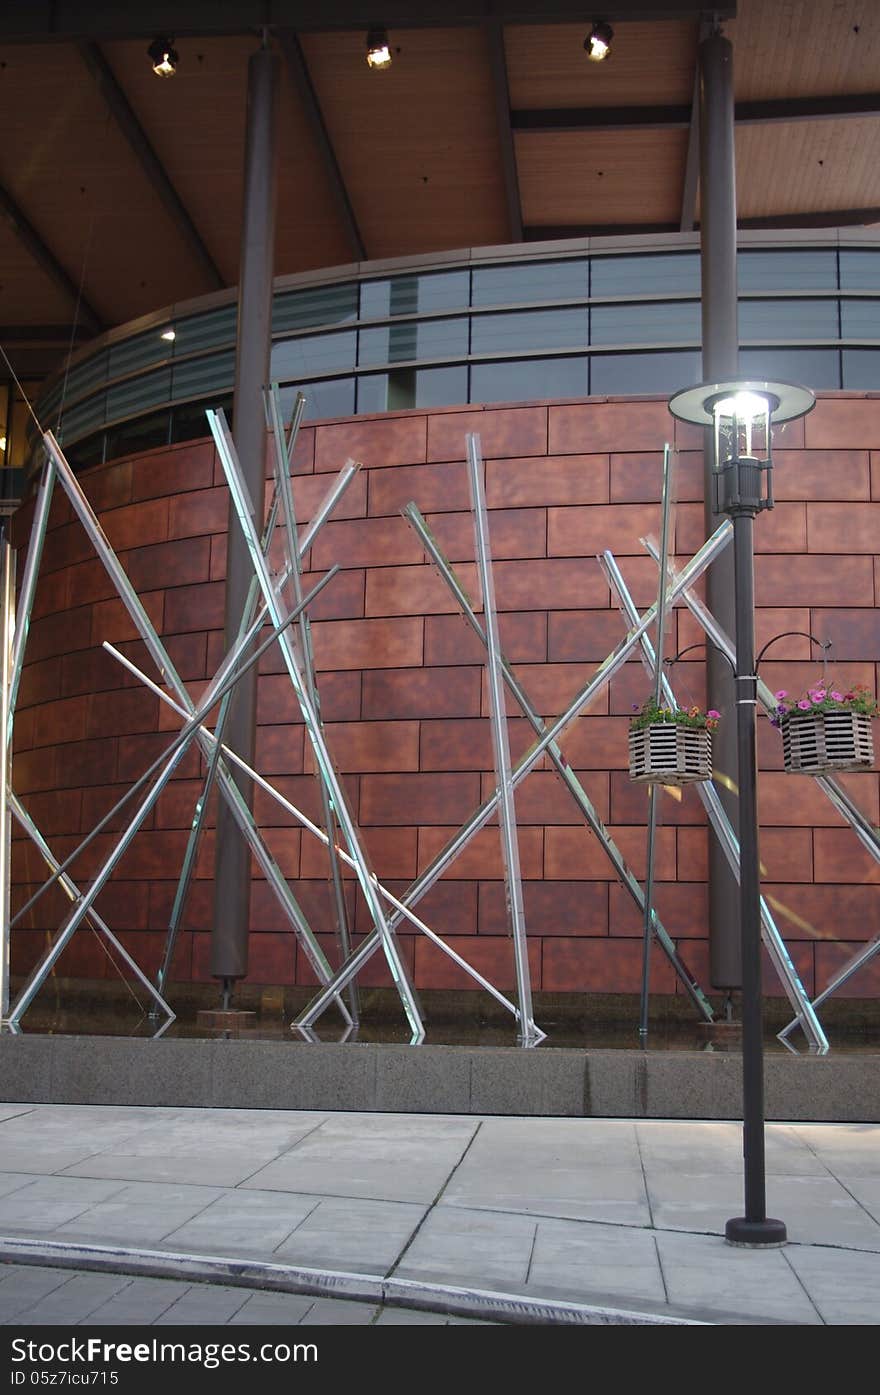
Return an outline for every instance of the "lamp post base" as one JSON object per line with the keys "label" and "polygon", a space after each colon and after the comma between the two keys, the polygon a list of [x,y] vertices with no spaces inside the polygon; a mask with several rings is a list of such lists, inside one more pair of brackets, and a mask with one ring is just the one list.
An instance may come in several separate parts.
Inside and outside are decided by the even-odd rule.
{"label": "lamp post base", "polygon": [[779,1220],[771,1218],[760,1220],[750,1220],[744,1217],[738,1217],[727,1221],[725,1229],[725,1237],[728,1243],[742,1247],[757,1248],[780,1247],[787,1242],[787,1233],[785,1224]]}

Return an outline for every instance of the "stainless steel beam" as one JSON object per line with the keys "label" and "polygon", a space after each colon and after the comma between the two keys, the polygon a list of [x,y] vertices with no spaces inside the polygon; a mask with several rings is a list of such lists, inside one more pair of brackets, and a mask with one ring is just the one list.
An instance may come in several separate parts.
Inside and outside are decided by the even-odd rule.
{"label": "stainless steel beam", "polygon": [[15,552],[5,535],[0,543],[0,1021],[5,1021],[9,1014],[10,976],[11,813],[10,806],[11,789],[12,717],[11,689],[15,624]]}

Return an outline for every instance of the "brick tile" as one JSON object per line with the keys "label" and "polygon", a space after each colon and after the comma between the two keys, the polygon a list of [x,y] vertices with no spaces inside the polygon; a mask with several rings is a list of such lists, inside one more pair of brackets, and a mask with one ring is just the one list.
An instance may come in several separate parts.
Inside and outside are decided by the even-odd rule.
{"label": "brick tile", "polygon": [[[445,937],[456,934],[473,935],[477,925],[477,906],[478,884],[474,882],[440,880],[424,894],[412,908],[415,914],[436,933]],[[372,929],[372,923],[363,897],[359,895],[355,923],[358,930],[365,933]],[[403,899],[409,887],[409,881],[399,881],[389,878],[383,878],[383,883],[398,899]]]}
{"label": "brick tile", "polygon": [[[83,792],[78,789],[68,789],[29,794],[22,802],[44,836],[50,838],[56,834],[65,834],[80,828],[80,811],[83,800]],[[17,822],[13,819],[13,837],[20,832]]]}
{"label": "brick tile", "polygon": [[338,562],[344,567],[363,566],[393,566],[422,562],[424,554],[421,543],[402,517],[347,520],[325,524],[312,550],[312,566],[319,571]]}
{"label": "brick tile", "polygon": [[[123,784],[87,787],[81,791],[82,814],[80,823],[69,828],[67,832],[89,833],[100,824],[106,832],[119,832],[128,827],[137,806],[134,801],[124,803],[116,813],[111,812],[131,787]],[[151,811],[139,826],[144,829],[155,827],[154,811]],[[190,819],[185,825],[181,822],[180,827],[189,827],[192,814],[192,805],[190,805]]]}
{"label": "brick tile", "polygon": [[92,610],[88,607],[81,607],[75,610],[48,616],[33,622],[28,635],[27,655],[30,663],[56,655],[88,647],[91,641]]}
{"label": "brick tile", "polygon": [[[382,948],[378,946],[358,976],[358,984],[364,989],[393,986],[393,981]],[[317,980],[305,953],[299,947],[297,957],[297,983],[304,985],[315,985]],[[414,937],[408,934],[398,934],[397,941],[401,956],[412,975],[414,951]],[[332,964],[338,958],[334,937],[326,934],[318,937],[325,954]],[[364,937],[356,936],[352,940],[353,948],[358,948]]]}
{"label": "brick tile", "polygon": [[267,775],[272,773],[293,774],[302,772],[304,730],[302,725],[283,725],[261,726],[257,728],[255,765],[261,774]]}
{"label": "brick tile", "polygon": [[[500,834],[497,827],[486,827],[475,834],[458,855],[443,875],[450,880],[503,879],[503,869]],[[543,829],[534,827],[524,827],[517,830],[522,879],[541,879],[542,873]],[[448,841],[448,830],[444,828],[420,827],[418,849],[420,873],[425,870]]]}
{"label": "brick tile", "polygon": [[[663,454],[661,450],[623,454],[611,454],[610,459],[610,502],[627,503],[660,501],[662,491]],[[675,497],[681,503],[688,501],[703,501],[703,460],[701,451],[688,451],[679,453],[675,481]]]}
{"label": "brick tile", "polygon": [[551,662],[586,662],[595,666],[602,662],[617,646],[626,634],[626,626],[619,612],[615,609],[551,612],[548,618],[548,657]]}
{"label": "brick tile", "polygon": [[222,628],[224,613],[224,586],[218,583],[206,583],[198,585],[178,587],[166,593],[165,628],[172,633],[199,631],[209,628]]}
{"label": "brick tile", "polygon": [[50,700],[68,692],[61,686],[63,660],[58,656],[38,662],[29,662],[23,668],[17,703],[16,716],[17,721],[22,710],[34,704]]}
{"label": "brick tile", "polygon": [[[488,936],[472,937],[449,937],[448,944],[500,991],[509,991],[515,988],[516,980],[512,940],[506,936]],[[422,936],[415,943],[416,965],[416,986],[421,989],[450,989],[462,991],[479,990],[480,985],[438,948]],[[536,941],[529,941],[528,948],[531,983],[534,990],[540,990],[541,945]],[[511,1034],[515,1033],[515,1024],[511,1015]]]}
{"label": "brick tile", "polygon": [[[542,508],[496,508],[488,512],[491,557],[495,563],[503,559],[524,559],[544,557],[546,553],[546,510]],[[448,513],[428,515],[426,521],[444,555],[452,562],[475,558],[475,541],[473,515],[468,512]]]}
{"label": "brick tile", "polygon": [[169,501],[169,515],[168,538],[184,538],[226,532],[229,512],[229,490],[223,485],[175,495]]}
{"label": "brick tile", "polygon": [[[154,731],[157,727],[159,708],[159,699],[147,689],[140,686],[122,691],[101,693],[77,700],[88,704],[88,712],[86,736],[107,736]],[[173,714],[169,729],[178,730],[181,724],[180,718]]]}
{"label": "brick tile", "polygon": [[[761,676],[773,693],[784,690],[796,698],[816,685],[822,678],[822,663],[818,658],[812,662],[772,662],[773,651],[769,651],[766,659],[761,665]],[[833,688],[846,692],[859,682],[873,688],[874,680],[874,666],[871,662],[857,663],[839,663],[834,660],[832,648],[828,666],[828,681]]]}
{"label": "brick tile", "polygon": [[[91,610],[90,644],[101,644],[106,640],[115,644],[125,641],[138,638],[138,631],[121,600],[110,600],[95,604]],[[139,599],[156,631],[162,632],[165,595],[163,591],[143,592]],[[83,646],[73,644],[66,647],[75,648]]]}
{"label": "brick tile", "polygon": [[662,450],[665,441],[671,437],[673,424],[665,401],[627,401],[623,402],[595,402],[573,405],[551,406],[549,410],[549,452],[556,454],[579,452]]}
{"label": "brick tile", "polygon": [[[523,883],[524,914],[528,933],[534,936],[605,936],[608,930],[608,884],[601,882],[552,882],[536,881]],[[497,882],[483,882],[480,886],[479,931],[481,935],[506,934],[509,929],[504,886]]]}
{"label": "brick tile", "polygon": [[486,490],[487,502],[490,509],[533,506],[545,507],[549,505],[582,505],[608,502],[609,494],[608,478],[609,460],[606,454],[565,456],[540,456],[523,459],[498,459],[488,461],[486,467]]}
{"label": "brick tile", "polygon": [[[118,764],[115,771],[111,760],[102,756],[102,746],[111,752],[117,745],[116,741],[105,742],[93,741],[79,744],[69,749],[73,753],[81,752],[79,760],[88,769],[89,751],[94,751],[111,766],[108,773],[86,783],[108,783],[117,778],[121,781],[134,782],[156,758],[167,751],[170,739],[166,733],[157,732],[138,735],[128,735],[118,743]],[[193,744],[176,768],[178,778],[198,778],[200,770],[198,750]],[[70,779],[69,784],[75,784],[76,780]]]}
{"label": "brick tile", "polygon": [[345,620],[315,623],[312,630],[316,668],[335,670],[371,668],[397,668],[407,665],[420,666],[423,655],[423,627],[425,622],[420,618]]}
{"label": "brick tile", "polygon": [[[62,611],[66,611],[71,604],[80,605],[93,598],[74,593],[71,601],[71,587],[72,577],[80,568],[67,568],[60,571],[43,575],[38,582],[31,612],[32,619]],[[105,584],[105,595],[113,592],[108,580]]]}
{"label": "brick tile", "polygon": [[163,496],[175,496],[181,493],[210,487],[213,478],[214,462],[213,441],[187,443],[163,452],[133,460],[130,464],[132,473],[131,496],[134,501]]}
{"label": "brick tile", "polygon": [[[811,645],[807,636],[811,630],[809,610],[806,605],[801,607],[759,607],[755,613],[756,645],[757,652],[772,639],[788,631],[806,632],[802,637],[797,635],[779,639],[770,653],[777,662],[784,659],[803,660],[809,658]],[[698,623],[686,610],[680,609],[676,612],[677,626],[677,644],[678,652],[693,644],[704,644],[706,635]],[[820,631],[814,628],[811,632],[821,637]]]}
{"label": "brick tile", "polygon": [[477,666],[465,667],[452,667],[442,670],[378,670],[365,673],[363,677],[363,718],[429,718],[478,716],[480,711],[481,669]]}
{"label": "brick tile", "polygon": [[117,776],[117,742],[112,739],[102,738],[60,745],[55,748],[57,757],[57,781],[60,788],[112,783]]}
{"label": "brick tile", "polygon": [[677,831],[677,879],[686,882],[698,882],[708,880],[708,829],[704,827],[694,827],[682,826]]}
{"label": "brick tile", "polygon": [[[57,748],[50,747],[33,751],[23,750],[15,752],[13,760],[13,782],[17,795],[24,796],[36,791],[56,789],[56,776]],[[75,787],[76,780],[69,783]]]}
{"label": "brick tile", "polygon": [[450,463],[424,464],[409,467],[401,465],[390,469],[372,469],[369,473],[369,514],[376,516],[397,514],[408,502],[414,502],[422,513],[447,511],[468,510],[471,502],[467,472],[463,462],[455,461]]}
{"label": "brick tile", "polygon": [[[367,572],[365,605],[367,616],[372,616],[460,614],[459,606],[444,582],[430,566],[421,564],[413,566],[387,566]],[[456,575],[473,602],[479,594],[476,566],[472,563],[456,566]]]}
{"label": "brick tile", "polygon": [[494,457],[543,456],[547,448],[547,408],[542,406],[492,408],[431,415],[428,420],[427,460],[432,461],[453,461],[466,459],[466,434],[473,432],[479,434],[484,461]]}
{"label": "brick tile", "polygon": [[165,541],[169,536],[169,500],[161,498],[137,503],[103,513],[100,520],[105,533],[111,545],[117,552],[129,548]]}
{"label": "brick tile", "polygon": [[591,558],[605,549],[610,549],[618,555],[643,554],[638,539],[650,533],[658,534],[660,521],[659,506],[651,504],[611,504],[584,507],[548,508],[548,554],[552,556],[574,556],[580,558]]}
{"label": "brick tile", "polygon": [[[760,819],[763,826],[805,827],[814,826],[842,827],[845,822],[814,780],[781,772],[762,772],[759,787],[759,803]],[[876,823],[877,801],[877,777],[873,774],[857,777],[859,784],[852,788],[854,797],[861,808],[871,811],[869,817]]]}
{"label": "brick tile", "polygon": [[[115,933],[133,930],[146,930],[149,925],[149,903],[150,883],[137,881],[123,881],[112,879],[101,891],[98,906],[101,915]],[[154,966],[147,967],[146,956],[138,958],[138,964],[148,972],[155,972],[161,962],[161,955],[164,948],[164,937],[156,936],[158,950]],[[143,937],[138,940],[142,950],[153,938]]]}
{"label": "brick tile", "polygon": [[783,936],[789,936],[821,942],[843,940],[864,940],[872,934],[878,912],[878,891],[875,885],[827,883],[764,884],[762,889]]}
{"label": "brick tile", "polygon": [[[832,654],[835,662],[848,660],[861,661],[880,659],[880,610],[817,609],[812,610],[812,633],[822,639],[830,639],[833,644]],[[849,604],[853,604],[848,597],[840,597]]]}
{"label": "brick tile", "polygon": [[367,467],[377,467],[401,464],[408,465],[425,460],[427,422],[423,415],[413,415],[356,420],[327,425],[320,425],[315,428],[315,468],[317,472],[332,470],[338,471],[350,458],[362,462]]}
{"label": "brick tile", "polygon": [[776,499],[837,500],[861,500],[870,498],[869,454],[867,450],[774,450],[773,488]]}
{"label": "brick tile", "polygon": [[[708,936],[708,888],[706,882],[660,882],[655,887],[654,905],[663,925],[673,938],[685,937],[694,940]],[[615,936],[637,937],[643,935],[643,912],[620,883],[612,883],[609,889],[609,917],[610,933]]]}
{"label": "brick tile", "polygon": [[71,697],[40,705],[34,709],[33,717],[32,746],[39,747],[54,745],[64,740],[73,741],[82,739],[86,734],[86,699],[82,697]]}
{"label": "brick tile", "polygon": [[245,981],[249,984],[292,985],[296,980],[296,966],[298,951],[295,934],[291,931],[263,931],[250,934],[248,946],[248,968]]}
{"label": "brick tile", "polygon": [[[821,992],[836,974],[850,962],[855,946],[817,943],[815,947],[816,977],[816,989]],[[853,998],[880,998],[880,956],[875,955],[869,962],[863,965],[841,990],[841,995]]]}
{"label": "brick tile", "polygon": [[[628,770],[615,770],[610,772],[611,790],[611,817],[616,824],[647,824],[649,805],[649,787],[630,780]],[[657,813],[658,821],[665,826],[704,825],[706,821],[706,814],[695,788],[690,785],[679,788],[661,788]]]}
{"label": "brick tile", "polygon": [[814,553],[875,553],[880,547],[878,532],[880,525],[880,504],[860,502],[857,506],[849,503],[807,503],[809,552]]}
{"label": "brick tile", "polygon": [[50,526],[43,555],[42,570],[48,572],[95,557],[93,544],[85,533],[80,522],[76,520],[57,527]]}
{"label": "brick tile", "polygon": [[369,774],[364,776],[361,783],[360,821],[363,826],[420,823],[453,825],[457,827],[470,817],[480,803],[479,775],[471,772],[438,772],[430,774],[405,773],[401,774]]}
{"label": "brick tile", "polygon": [[[344,772],[359,772],[363,771],[394,772],[418,771],[419,767],[419,724],[415,721],[385,721],[325,724],[325,734],[336,768]],[[313,769],[313,756],[308,749],[305,766],[306,771]]]}
{"label": "brick tile", "polygon": [[809,449],[829,449],[834,450],[876,448],[880,447],[880,399],[868,399],[848,398],[844,399],[824,398],[818,401],[815,408],[805,420],[805,442]]}
{"label": "brick tile", "polygon": [[83,605],[117,596],[116,589],[101,561],[97,558],[92,558],[56,574],[60,578],[67,577],[69,585],[68,605],[72,606]]}
{"label": "brick tile", "polygon": [[85,494],[94,511],[99,512],[128,504],[132,499],[133,461],[124,461],[94,468],[80,475],[79,480]]}
{"label": "brick tile", "polygon": [[[799,502],[777,503],[775,508],[761,516],[758,526],[754,529],[754,547],[757,554],[768,552],[798,553],[805,551],[807,531],[805,505]],[[675,545],[678,553],[687,556],[693,555],[704,542],[705,532],[702,504],[687,503],[678,505],[675,516]]]}
{"label": "brick tile", "polygon": [[[342,619],[356,619],[364,616],[365,602],[365,572],[361,569],[340,571],[308,606],[308,617],[313,624],[319,621]],[[318,580],[318,574],[309,572],[304,575],[303,584],[305,594]]]}
{"label": "brick tile", "polygon": [[[204,788],[204,779],[172,779],[162,792],[155,810],[155,827],[165,829],[185,828],[188,832],[192,824],[197,801],[201,798]],[[216,827],[216,811],[219,798],[215,781],[209,800],[204,820],[204,827]]]}
{"label": "brick tile", "polygon": [[[786,946],[796,972],[808,996],[813,997],[816,991],[814,967],[815,951],[818,947],[811,942],[805,943],[792,939],[786,939]],[[787,993],[766,950],[762,950],[762,982],[764,995],[768,997],[786,997]]]}
{"label": "brick tile", "polygon": [[[446,666],[460,663],[485,664],[485,650],[468,624],[458,615],[438,615],[425,618],[425,664],[429,666]],[[504,612],[499,615],[499,628],[502,652],[510,663],[540,663],[547,657],[547,617],[539,612]]]}
{"label": "brick tile", "polygon": [[608,588],[597,566],[560,558],[518,562],[501,560],[494,565],[496,600],[499,611],[536,609],[574,609],[603,606],[607,603]]}
{"label": "brick tile", "polygon": [[[417,867],[417,830],[413,827],[396,826],[390,828],[372,827],[363,830],[363,846],[374,872],[383,883],[392,878],[405,878],[408,882],[415,878]],[[326,847],[312,836],[307,836],[302,846],[302,875],[307,878],[327,877],[329,864]],[[342,863],[343,875],[349,879],[356,878],[356,871]]]}
{"label": "brick tile", "polygon": [[[813,841],[815,861],[815,878],[818,883],[856,883],[864,885],[875,885],[880,883],[880,866],[862,846],[850,828],[816,828],[813,834]],[[775,880],[804,880],[796,877],[776,877]]]}
{"label": "brick tile", "polygon": [[[545,835],[545,877],[550,880],[616,881],[616,873],[598,837],[586,828],[549,827]],[[608,831],[635,875],[643,880],[645,873],[646,847],[645,829],[641,827],[611,826]],[[675,829],[660,828],[655,845],[655,875],[658,880],[675,880]]]}
{"label": "brick tile", "polygon": [[[421,722],[421,767],[423,771],[442,770],[492,770],[494,766],[491,727],[487,718],[426,721]],[[523,720],[508,722],[508,731],[512,763],[516,764],[524,752],[533,744],[534,734],[530,726]]]}
{"label": "brick tile", "polygon": [[138,592],[163,586],[171,587],[192,585],[207,580],[209,575],[210,549],[210,539],[206,538],[188,539],[135,549],[125,554],[122,560],[131,583]]}
{"label": "brick tile", "polygon": [[[317,509],[322,503],[333,483],[332,478],[325,474],[315,476],[304,474],[295,478],[293,485],[294,512],[300,529],[311,521]],[[367,510],[367,491],[368,473],[362,470],[357,472],[346,488],[341,498],[337,500],[330,517],[336,520],[365,517]],[[279,527],[283,527],[283,520],[279,520]]]}
{"label": "brick tile", "polygon": [[794,604],[805,600],[814,605],[831,604],[844,599],[849,606],[874,606],[873,560],[866,556],[839,555],[817,558],[805,555],[786,556],[764,555],[755,558],[755,579],[756,601],[759,606]]}
{"label": "brick tile", "polygon": [[[538,768],[533,770],[517,785],[515,799],[517,821],[521,824],[570,825],[583,825],[585,820],[574,799],[553,768]],[[602,822],[608,820],[608,774],[603,771],[576,771],[579,781]],[[482,800],[486,799],[495,792],[495,772],[488,771],[482,775]]]}
{"label": "brick tile", "polygon": [[[213,923],[213,882],[204,879],[191,882],[186,902],[185,921],[188,930],[210,930]],[[149,883],[149,927],[167,930],[177,887],[177,878],[173,880],[155,880]],[[256,900],[261,890],[265,894],[269,891],[265,882],[254,882],[252,886],[252,902]],[[177,954],[175,953],[173,977],[177,977]]]}
{"label": "brick tile", "polygon": [[318,683],[318,691],[322,718],[326,721],[356,720],[361,714],[361,674],[356,671],[344,671],[339,673],[327,672],[321,674]]}
{"label": "brick tile", "polygon": [[[640,991],[642,971],[642,947],[636,939],[590,938],[546,938],[543,944],[543,990],[550,992],[636,993]],[[663,953],[655,946],[652,955],[650,972],[652,992],[671,993],[674,989],[675,976]]]}
{"label": "brick tile", "polygon": [[579,769],[603,769],[628,767],[628,722],[621,718],[589,714],[574,719],[559,740],[566,757],[572,765]]}
{"label": "brick tile", "polygon": [[[571,702],[593,676],[594,666],[590,664],[555,664],[517,665],[517,677],[534,709],[544,718],[547,725],[567,709]],[[483,674],[481,711],[484,716],[489,714],[488,679],[484,669]],[[591,713],[602,714],[607,708],[607,689],[591,705]],[[509,716],[519,716],[522,710],[511,694],[506,689],[506,705]]]}

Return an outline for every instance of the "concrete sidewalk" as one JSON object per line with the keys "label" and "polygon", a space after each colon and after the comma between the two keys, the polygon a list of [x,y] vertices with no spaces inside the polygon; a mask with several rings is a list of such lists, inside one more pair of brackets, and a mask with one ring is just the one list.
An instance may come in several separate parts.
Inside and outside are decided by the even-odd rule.
{"label": "concrete sidewalk", "polygon": [[[765,1252],[731,1248],[721,1238],[725,1220],[742,1210],[741,1129],[725,1122],[530,1118],[18,1104],[0,1107],[0,1236],[66,1246],[124,1247],[134,1268],[119,1260],[122,1275],[159,1272],[134,1266],[139,1251],[204,1257],[203,1270],[215,1257],[287,1267],[293,1288],[302,1269],[348,1275],[349,1293],[380,1293],[382,1285],[419,1283],[422,1304],[434,1293],[436,1314],[412,1319],[445,1322],[453,1290],[488,1291],[550,1305],[566,1302],[712,1322],[874,1324],[880,1303],[880,1124],[773,1124],[767,1128],[768,1210],[788,1225],[789,1245]],[[169,1260],[164,1279],[127,1279],[121,1291],[106,1273],[59,1281],[31,1276],[33,1302],[22,1307],[14,1295],[20,1272],[9,1270],[0,1283],[0,1322],[109,1322],[116,1295],[126,1292],[127,1322],[157,1322],[155,1284],[171,1279],[196,1291],[194,1311],[208,1311],[181,1258]],[[227,1305],[227,1314],[193,1321],[232,1322],[247,1302],[303,1315],[310,1298],[268,1293]],[[384,1311],[380,1301],[356,1312],[343,1302],[329,1322],[375,1321]],[[83,1302],[65,1318],[57,1297],[78,1282]],[[13,1245],[0,1243],[0,1259],[16,1259]],[[57,1247],[42,1265],[57,1264]]]}

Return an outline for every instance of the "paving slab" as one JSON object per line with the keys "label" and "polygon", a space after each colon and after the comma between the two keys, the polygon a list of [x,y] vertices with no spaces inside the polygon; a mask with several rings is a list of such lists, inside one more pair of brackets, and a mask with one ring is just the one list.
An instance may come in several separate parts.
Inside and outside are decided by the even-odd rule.
{"label": "paving slab", "polygon": [[53,1289],[41,1300],[29,1307],[27,1314],[27,1326],[54,1325],[73,1325],[89,1318],[114,1295],[127,1287],[132,1281],[128,1275],[113,1274],[82,1273],[74,1275]]}
{"label": "paving slab", "polygon": [[486,1287],[502,1284],[510,1286],[526,1284],[537,1225],[526,1216],[480,1212],[445,1205],[431,1212],[420,1228],[394,1271],[395,1278],[428,1279]]}
{"label": "paving slab", "polygon": [[859,1253],[828,1247],[812,1247],[791,1245],[784,1252],[786,1260],[805,1288],[826,1324],[876,1325],[880,1308],[880,1254],[864,1252]]}
{"label": "paving slab", "polygon": [[[641,1120],[634,1126],[641,1156],[646,1168],[693,1173],[742,1173],[742,1125],[721,1121],[701,1121],[697,1122]],[[795,1129],[784,1125],[767,1126],[765,1138],[765,1163],[767,1175],[778,1173],[786,1175],[822,1175],[828,1169]]]}
{"label": "paving slab", "polygon": [[184,1281],[144,1278],[133,1278],[129,1284],[116,1292],[104,1303],[81,1321],[103,1325],[120,1325],[131,1326],[150,1325],[159,1318],[190,1289],[191,1285]]}
{"label": "paving slab", "polygon": [[323,1198],[320,1203],[276,1250],[274,1257],[287,1263],[366,1273],[385,1273],[395,1262],[425,1215],[426,1207],[414,1204],[355,1198]]}
{"label": "paving slab", "polygon": [[225,1325],[239,1312],[252,1295],[247,1290],[219,1285],[204,1284],[192,1286],[168,1308],[153,1321],[153,1325],[190,1325],[194,1326]]}
{"label": "paving slab", "polygon": [[788,1324],[820,1324],[823,1320],[789,1265],[782,1250],[761,1251],[730,1246],[719,1236],[658,1233],[657,1245],[670,1303],[727,1313],[748,1314],[760,1321],[772,1319]]}
{"label": "paving slab", "polygon": [[196,1216],[164,1237],[164,1247],[192,1253],[214,1253],[268,1258],[320,1204],[321,1197],[279,1193],[250,1191],[240,1188],[221,1197],[206,1207]]}
{"label": "paving slab", "polygon": [[528,1277],[529,1282],[534,1285],[584,1293],[603,1294],[611,1298],[665,1302],[667,1298],[654,1232],[590,1223],[541,1219],[538,1224]]}

